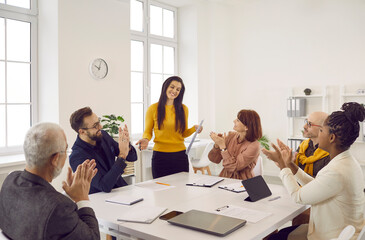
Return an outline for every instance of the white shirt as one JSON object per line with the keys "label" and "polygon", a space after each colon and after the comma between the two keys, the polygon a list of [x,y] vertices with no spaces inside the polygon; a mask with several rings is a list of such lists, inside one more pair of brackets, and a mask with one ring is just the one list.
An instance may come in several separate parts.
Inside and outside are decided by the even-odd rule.
{"label": "white shirt", "polygon": [[[356,233],[352,239],[356,239],[363,226],[363,216],[365,199],[364,194],[364,179],[362,170],[357,160],[352,157],[348,150],[338,155],[329,162],[329,164],[319,171],[315,179],[299,168],[295,176],[294,176],[289,168],[282,169],[280,173],[280,178],[294,201],[301,204],[312,205],[311,210],[307,239],[326,239],[337,238],[344,227],[350,224],[356,228]],[[297,180],[302,186],[298,186]]]}

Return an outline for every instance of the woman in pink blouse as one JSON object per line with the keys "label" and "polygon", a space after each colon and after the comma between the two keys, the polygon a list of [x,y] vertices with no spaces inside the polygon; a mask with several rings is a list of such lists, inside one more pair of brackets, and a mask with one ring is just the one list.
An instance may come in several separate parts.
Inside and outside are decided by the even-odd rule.
{"label": "woman in pink blouse", "polygon": [[208,156],[211,161],[218,164],[223,160],[223,167],[224,167],[219,176],[224,177],[244,180],[250,178],[254,177],[253,171],[260,153],[260,144],[258,141],[262,136],[262,131],[260,117],[254,110],[242,110],[238,112],[237,117],[234,121],[234,125],[233,129],[235,132],[224,133],[223,135],[212,132],[210,134],[211,139],[213,140],[215,144],[212,150],[210,151]]}

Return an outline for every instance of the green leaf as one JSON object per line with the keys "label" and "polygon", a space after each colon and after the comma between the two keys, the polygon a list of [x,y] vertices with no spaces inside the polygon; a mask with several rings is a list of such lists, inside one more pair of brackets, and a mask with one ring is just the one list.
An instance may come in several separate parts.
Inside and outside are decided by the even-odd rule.
{"label": "green leaf", "polygon": [[104,118],[110,119],[110,116],[108,115],[103,115]]}
{"label": "green leaf", "polygon": [[263,136],[259,139],[257,140],[260,142],[261,146],[268,150],[270,150],[269,139],[268,140],[267,136],[263,135],[265,136]]}
{"label": "green leaf", "polygon": [[111,131],[112,133],[117,134],[118,132],[118,127],[116,126],[111,126]]}
{"label": "green leaf", "polygon": [[125,121],[123,117],[122,116],[118,116],[117,119],[118,120],[121,122],[124,122]]}

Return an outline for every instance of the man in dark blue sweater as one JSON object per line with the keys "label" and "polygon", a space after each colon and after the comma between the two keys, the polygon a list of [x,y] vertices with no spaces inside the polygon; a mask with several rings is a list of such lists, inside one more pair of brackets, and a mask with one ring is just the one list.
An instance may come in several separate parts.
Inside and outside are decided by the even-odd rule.
{"label": "man in dark blue sweater", "polygon": [[71,126],[78,134],[77,138],[72,148],[72,152],[69,158],[70,164],[74,172],[76,170],[77,166],[83,163],[85,159],[95,159],[97,172],[91,183],[90,194],[103,191],[104,192],[109,192],[113,189],[127,185],[125,181],[121,176],[123,173],[126,166],[125,160],[126,161],[132,162],[137,160],[137,156],[136,151],[129,141],[129,135],[127,127],[119,128],[119,140],[117,143],[107,132],[103,131],[98,116],[87,106],[76,111],[71,115],[70,120]]}

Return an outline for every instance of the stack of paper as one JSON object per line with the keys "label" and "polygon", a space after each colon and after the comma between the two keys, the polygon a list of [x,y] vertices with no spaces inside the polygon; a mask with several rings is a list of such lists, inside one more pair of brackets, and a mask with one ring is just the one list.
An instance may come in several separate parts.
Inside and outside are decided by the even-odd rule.
{"label": "stack of paper", "polygon": [[154,206],[135,206],[120,215],[117,220],[120,221],[134,222],[143,223],[151,223],[164,212],[167,208]]}
{"label": "stack of paper", "polygon": [[234,183],[225,185],[221,185],[217,187],[225,190],[227,190],[238,193],[243,192],[245,192],[246,191],[241,182],[238,182]]}
{"label": "stack of paper", "polygon": [[112,197],[105,200],[107,202],[116,203],[126,205],[131,205],[135,203],[139,202],[143,200],[143,198],[139,197],[137,197],[129,195],[119,195]]}
{"label": "stack of paper", "polygon": [[125,163],[127,164],[126,168],[124,170],[123,175],[133,175],[135,172],[134,166],[134,162],[130,162],[126,161]]}

